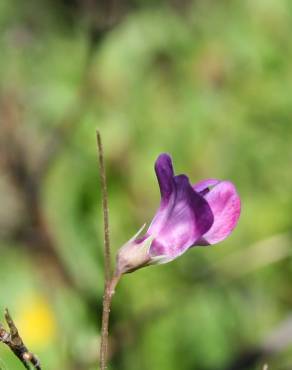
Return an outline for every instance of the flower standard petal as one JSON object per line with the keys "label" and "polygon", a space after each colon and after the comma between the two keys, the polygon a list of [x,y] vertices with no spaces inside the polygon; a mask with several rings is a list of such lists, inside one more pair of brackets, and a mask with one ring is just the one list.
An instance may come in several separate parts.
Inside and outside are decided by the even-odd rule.
{"label": "flower standard petal", "polygon": [[168,154],[164,153],[159,156],[155,163],[155,170],[160,189],[161,197],[160,206],[153,219],[147,233],[149,232],[153,235],[158,235],[165,225],[168,219],[169,213],[173,206],[175,199],[176,192],[176,188],[174,178],[175,178],[171,158]]}
{"label": "flower standard petal", "polygon": [[174,189],[174,173],[172,164],[172,160],[169,154],[165,153],[161,154],[160,154],[155,163],[155,170],[157,177],[160,189],[161,195],[161,199],[162,203],[166,203],[168,201],[172,194]]}
{"label": "flower standard petal", "polygon": [[199,245],[204,245],[215,244],[223,240],[228,237],[237,224],[240,215],[241,207],[241,202],[234,185],[228,181],[222,181],[216,185],[208,192],[204,196],[210,207],[213,213],[214,217],[214,222],[210,229],[203,236],[202,240],[201,240],[195,244]]}

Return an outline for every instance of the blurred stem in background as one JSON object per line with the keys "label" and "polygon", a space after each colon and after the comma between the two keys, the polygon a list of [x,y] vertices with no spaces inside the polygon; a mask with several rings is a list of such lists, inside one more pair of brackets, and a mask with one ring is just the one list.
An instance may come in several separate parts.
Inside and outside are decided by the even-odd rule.
{"label": "blurred stem in background", "polygon": [[6,331],[0,322],[0,342],[6,344],[14,354],[20,361],[27,370],[31,369],[31,365],[35,370],[42,370],[39,359],[31,352],[27,348],[19,334],[18,330],[8,310],[9,309],[5,309],[5,319],[10,332]]}

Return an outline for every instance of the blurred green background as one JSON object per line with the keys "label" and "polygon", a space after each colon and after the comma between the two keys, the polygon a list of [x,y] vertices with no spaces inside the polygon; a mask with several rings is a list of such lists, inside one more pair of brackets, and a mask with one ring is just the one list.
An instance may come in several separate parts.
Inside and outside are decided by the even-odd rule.
{"label": "blurred green background", "polygon": [[[238,227],[226,241],[214,247],[193,249],[170,264],[146,268],[124,277],[115,295],[111,315],[110,370],[211,370],[262,369],[265,363],[276,370],[292,368],[292,287],[292,241],[290,231],[292,223],[292,144],[292,45],[291,41],[292,3],[288,0],[179,0],[168,1],[126,0],[122,1],[66,0],[1,0],[0,5],[0,298],[0,308],[9,307],[26,344],[40,356],[44,369],[86,370],[97,369],[99,334],[103,285],[102,218],[95,131],[99,127],[103,136],[109,191],[111,238],[114,252],[146,222],[150,222],[158,206],[160,195],[153,168],[157,155],[165,151],[171,153],[177,173],[187,173],[194,182],[211,176],[235,182],[242,199],[242,214]],[[0,368],[17,370],[23,368],[3,344],[0,348]]]}

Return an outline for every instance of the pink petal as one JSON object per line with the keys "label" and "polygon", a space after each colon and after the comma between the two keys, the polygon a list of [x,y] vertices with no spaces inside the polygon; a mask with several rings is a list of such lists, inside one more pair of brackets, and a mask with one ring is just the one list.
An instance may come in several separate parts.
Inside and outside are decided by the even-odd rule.
{"label": "pink petal", "polygon": [[241,208],[241,204],[239,196],[236,191],[235,186],[231,182],[227,181],[222,181],[213,188],[204,196],[208,203],[212,211],[214,216],[214,220],[213,224],[206,234],[203,235],[203,241],[206,243],[199,243],[202,244],[214,244],[219,242],[223,240],[228,237],[237,224],[240,214]]}

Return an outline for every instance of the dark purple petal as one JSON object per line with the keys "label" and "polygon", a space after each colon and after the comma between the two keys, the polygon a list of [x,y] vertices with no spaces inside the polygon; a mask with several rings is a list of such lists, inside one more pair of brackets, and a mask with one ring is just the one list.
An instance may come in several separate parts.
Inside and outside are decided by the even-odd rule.
{"label": "dark purple petal", "polygon": [[147,234],[153,236],[154,240],[151,246],[150,251],[151,256],[164,255],[166,260],[171,260],[177,257],[190,247],[209,230],[213,222],[213,214],[206,200],[198,193],[193,190],[189,182],[188,177],[184,175],[172,177],[172,180],[167,183],[172,183],[172,190],[168,194],[167,203],[162,195],[161,205],[148,230]]}
{"label": "dark purple petal", "polygon": [[196,244],[199,245],[203,245],[214,244],[219,242],[225,239],[232,231],[235,227],[238,221],[240,214],[241,208],[241,204],[239,196],[236,191],[235,186],[231,182],[227,181],[222,181],[213,188],[204,196],[208,203],[212,211],[214,216],[214,220],[213,224],[206,234],[203,235],[203,239]]}
{"label": "dark purple petal", "polygon": [[171,157],[166,153],[162,153],[158,158],[155,163],[155,170],[159,184],[161,195],[162,200],[163,202],[167,202],[173,192],[174,188],[174,184],[173,177],[174,179],[174,174]]}
{"label": "dark purple petal", "polygon": [[167,154],[161,154],[158,158],[155,163],[155,170],[160,188],[161,196],[160,206],[148,230],[147,235],[150,229],[153,234],[157,235],[164,226],[167,221],[170,210],[174,202],[176,191],[174,179],[174,174],[171,157]]}

